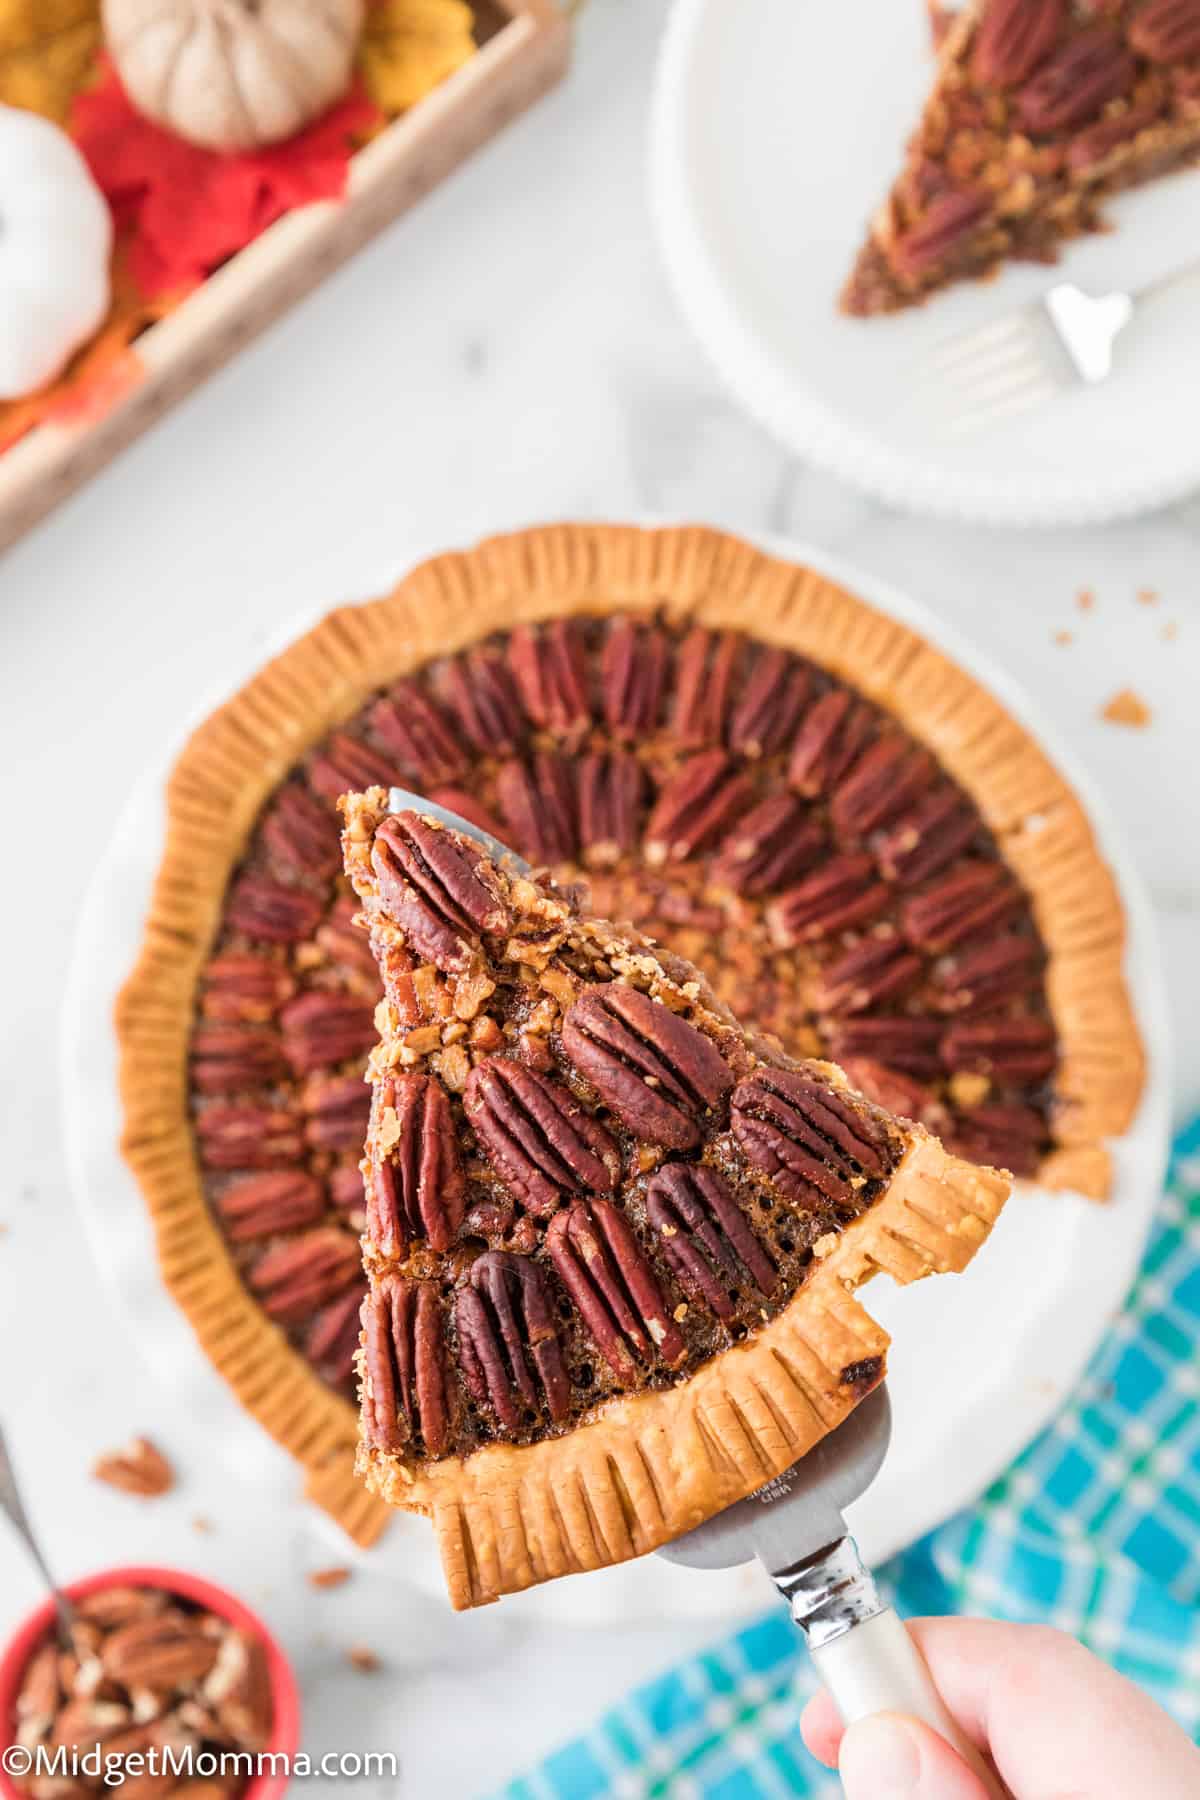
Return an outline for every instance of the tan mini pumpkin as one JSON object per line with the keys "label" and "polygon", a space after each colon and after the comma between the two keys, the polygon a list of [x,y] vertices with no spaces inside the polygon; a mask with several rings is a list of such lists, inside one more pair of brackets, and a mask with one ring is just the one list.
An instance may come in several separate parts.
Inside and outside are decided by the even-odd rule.
{"label": "tan mini pumpkin", "polygon": [[140,110],[172,132],[206,148],[223,151],[246,150],[290,137],[327,108],[346,91],[364,15],[364,0],[103,0],[103,21],[107,43],[129,97]]}

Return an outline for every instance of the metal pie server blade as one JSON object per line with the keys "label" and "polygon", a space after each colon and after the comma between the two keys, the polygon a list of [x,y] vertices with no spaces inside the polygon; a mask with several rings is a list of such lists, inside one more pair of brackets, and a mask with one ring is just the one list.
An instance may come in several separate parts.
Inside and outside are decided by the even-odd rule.
{"label": "metal pie server blade", "polygon": [[412,811],[434,819],[441,824],[475,841],[493,861],[508,871],[521,875],[527,875],[531,872],[529,864],[506,845],[477,825],[451,810],[429,800],[418,793],[398,787],[389,789],[389,806],[392,813]]}

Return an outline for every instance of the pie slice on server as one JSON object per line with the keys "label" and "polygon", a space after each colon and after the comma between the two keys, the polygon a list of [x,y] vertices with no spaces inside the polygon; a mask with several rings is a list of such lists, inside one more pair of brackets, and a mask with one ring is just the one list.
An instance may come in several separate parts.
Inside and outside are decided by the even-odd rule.
{"label": "pie slice on server", "polygon": [[583,911],[569,890],[498,869],[474,843],[413,812],[389,816],[384,789],[345,797],[343,852],[383,981],[367,1147],[360,1474],[385,1501],[432,1517],[454,1606],[469,1607],[563,1574],[620,1562],[670,1540],[791,1465],[883,1378],[888,1340],[854,1295],[880,1269],[901,1282],[965,1267],[988,1234],[1008,1192],[1009,1176],[950,1156],[927,1130],[870,1104],[831,1062],[797,1060],[742,1029],[691,964]]}
{"label": "pie slice on server", "polygon": [[1007,259],[1053,261],[1065,239],[1105,228],[1102,201],[1108,194],[1155,179],[1200,158],[1200,0],[970,0],[945,31],[932,90],[908,147],[903,170],[875,218],[842,295],[842,310],[861,317],[898,310],[961,278],[992,273]]}

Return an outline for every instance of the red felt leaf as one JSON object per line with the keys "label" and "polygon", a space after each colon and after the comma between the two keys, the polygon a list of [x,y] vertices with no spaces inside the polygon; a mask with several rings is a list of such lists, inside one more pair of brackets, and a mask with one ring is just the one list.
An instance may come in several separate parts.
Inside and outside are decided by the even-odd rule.
{"label": "red felt leaf", "polygon": [[146,296],[193,287],[292,208],[343,195],[356,142],[379,126],[384,115],[358,88],[305,130],[281,144],[245,153],[219,154],[190,145],[140,115],[130,103],[111,64],[106,64],[99,85],[75,98],[70,128],[127,239],[131,272]]}

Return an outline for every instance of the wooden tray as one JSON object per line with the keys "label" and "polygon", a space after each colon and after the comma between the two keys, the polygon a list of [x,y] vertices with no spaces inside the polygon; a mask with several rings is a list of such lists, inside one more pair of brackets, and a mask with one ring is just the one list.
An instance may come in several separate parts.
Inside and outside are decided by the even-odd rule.
{"label": "wooden tray", "polygon": [[93,424],[41,424],[0,456],[0,551],[10,545],[323,278],[432,189],[470,155],[559,80],[569,63],[570,31],[566,15],[553,0],[486,0],[475,7],[480,47],[471,60],[362,149],[353,159],[346,194],[340,201],[311,204],[285,216],[207,280],[185,303],[136,339],[144,377],[112,411]]}

